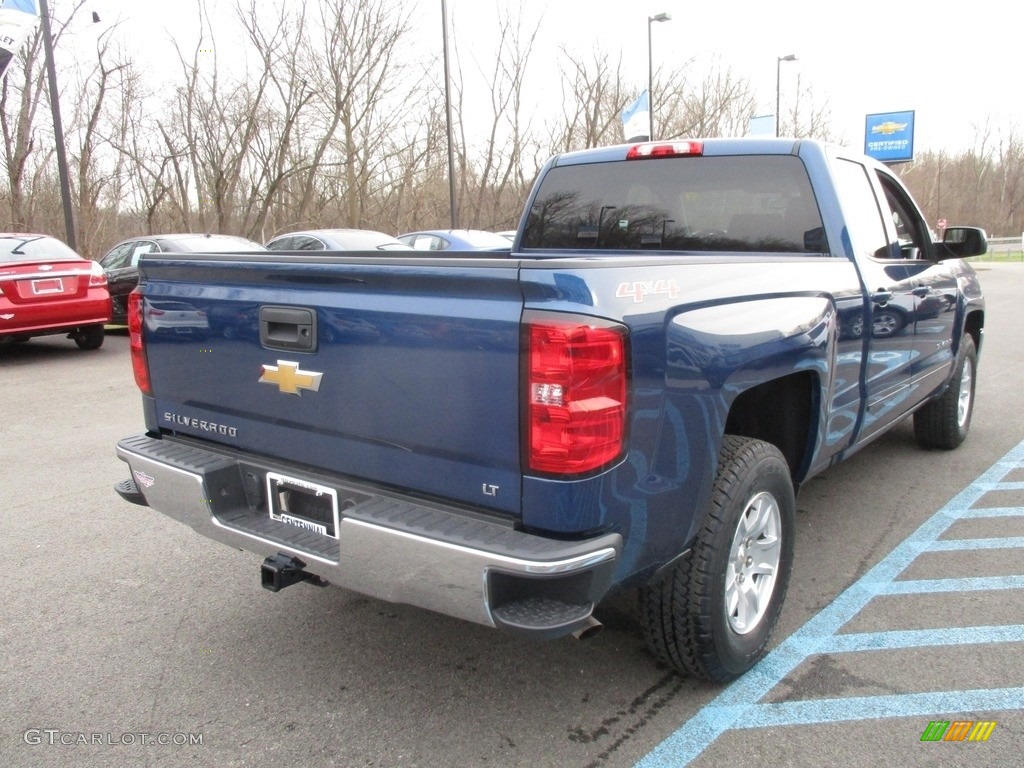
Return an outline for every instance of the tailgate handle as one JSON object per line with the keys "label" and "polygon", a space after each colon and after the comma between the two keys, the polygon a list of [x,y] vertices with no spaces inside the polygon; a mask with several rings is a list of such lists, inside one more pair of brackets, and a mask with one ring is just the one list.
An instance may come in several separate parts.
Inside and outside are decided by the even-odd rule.
{"label": "tailgate handle", "polygon": [[315,310],[308,308],[269,306],[261,306],[259,313],[261,343],[265,348],[289,351],[315,351],[317,335]]}

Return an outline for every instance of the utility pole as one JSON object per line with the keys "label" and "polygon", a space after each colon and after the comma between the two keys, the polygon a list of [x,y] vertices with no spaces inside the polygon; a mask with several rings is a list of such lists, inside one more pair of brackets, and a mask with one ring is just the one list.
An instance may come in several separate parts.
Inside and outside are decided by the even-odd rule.
{"label": "utility pole", "polygon": [[58,167],[59,183],[65,223],[66,242],[73,250],[77,250],[73,212],[67,163],[59,100],[59,91],[57,85],[49,10],[47,0],[40,0],[40,13],[50,98],[54,129],[55,148]]}

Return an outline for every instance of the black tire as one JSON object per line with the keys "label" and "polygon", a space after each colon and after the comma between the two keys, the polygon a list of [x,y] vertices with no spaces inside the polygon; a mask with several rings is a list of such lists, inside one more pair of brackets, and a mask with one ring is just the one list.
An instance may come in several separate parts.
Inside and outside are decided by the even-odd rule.
{"label": "black tire", "polygon": [[[777,448],[761,440],[725,435],[708,513],[688,556],[657,583],[640,588],[640,623],[646,645],[657,658],[685,674],[715,681],[729,681],[743,674],[765,655],[768,641],[781,611],[791,571],[795,522],[795,494],[787,463]],[[747,623],[728,601],[744,591],[741,583],[754,587],[762,599]],[[772,573],[760,573],[756,563],[744,558],[749,551],[763,551],[766,562],[778,557]],[[758,511],[771,525],[761,527],[747,514]],[[741,531],[754,532],[745,542],[739,535]]]}
{"label": "black tire", "polygon": [[969,432],[975,396],[975,387],[977,368],[977,353],[973,337],[965,335],[961,341],[951,381],[944,393],[915,412],[913,418],[915,437],[921,448],[949,450],[956,448],[965,440]]}
{"label": "black tire", "polygon": [[80,349],[87,350],[94,350],[98,349],[102,346],[105,335],[104,325],[84,326],[71,335]]}

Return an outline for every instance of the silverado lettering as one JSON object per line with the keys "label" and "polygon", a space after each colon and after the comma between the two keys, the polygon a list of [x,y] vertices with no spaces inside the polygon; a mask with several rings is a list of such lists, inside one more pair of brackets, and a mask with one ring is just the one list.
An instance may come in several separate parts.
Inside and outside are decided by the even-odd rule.
{"label": "silverado lettering", "polygon": [[[300,581],[325,582],[530,637],[553,638],[596,631],[603,599],[629,589],[637,594],[642,635],[653,655],[681,672],[720,681],[738,677],[763,657],[787,590],[794,552],[796,496],[804,482],[853,454],[908,417],[924,449],[953,449],[968,437],[985,322],[984,298],[967,257],[984,253],[988,243],[981,229],[950,226],[936,242],[911,195],[890,169],[852,150],[810,140],[749,138],[678,141],[605,147],[555,156],[540,170],[510,253],[293,252],[253,260],[249,254],[144,254],[128,317],[133,371],[141,393],[146,432],[122,439],[116,449],[134,477],[117,485],[119,495],[187,524],[204,536],[263,557],[260,580],[273,592]],[[221,324],[197,356],[194,343],[147,330],[143,319],[152,302],[180,299]],[[325,372],[314,397],[290,397],[252,380],[268,354],[287,356],[295,370]],[[206,420],[179,415],[200,403]]]}
{"label": "silverado lettering", "polygon": [[164,413],[164,421],[170,424],[185,426],[205,432],[218,434],[232,437],[236,437],[238,433],[237,428],[225,425],[185,416],[169,412]]}

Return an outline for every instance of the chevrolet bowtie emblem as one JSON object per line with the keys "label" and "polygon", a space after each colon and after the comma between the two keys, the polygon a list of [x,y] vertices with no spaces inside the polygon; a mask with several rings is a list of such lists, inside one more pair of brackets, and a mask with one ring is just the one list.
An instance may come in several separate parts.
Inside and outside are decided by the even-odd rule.
{"label": "chevrolet bowtie emblem", "polygon": [[281,392],[301,396],[301,390],[318,391],[323,374],[318,372],[300,370],[298,363],[294,362],[278,360],[276,366],[266,365],[261,366],[261,374],[258,382],[276,385]]}

